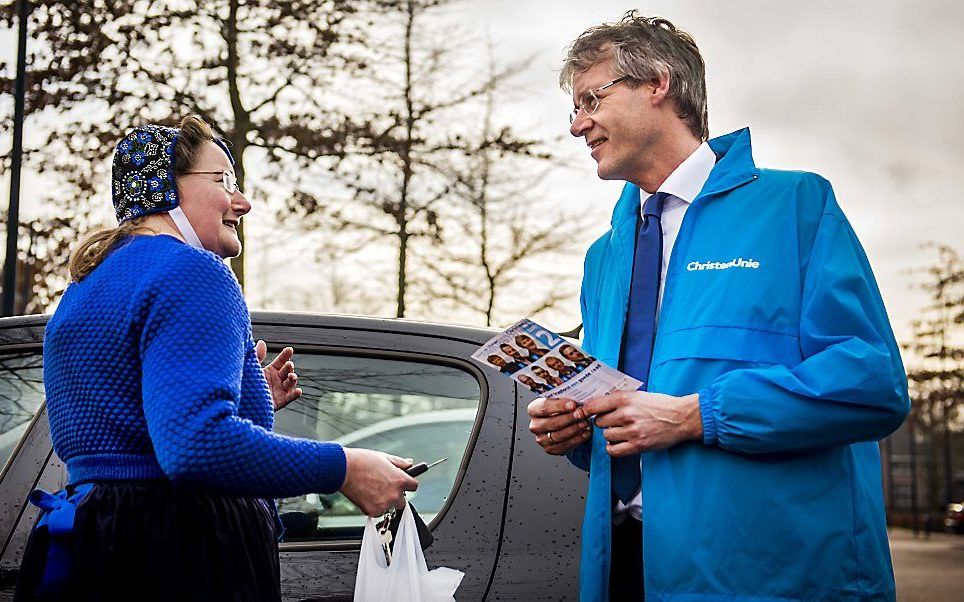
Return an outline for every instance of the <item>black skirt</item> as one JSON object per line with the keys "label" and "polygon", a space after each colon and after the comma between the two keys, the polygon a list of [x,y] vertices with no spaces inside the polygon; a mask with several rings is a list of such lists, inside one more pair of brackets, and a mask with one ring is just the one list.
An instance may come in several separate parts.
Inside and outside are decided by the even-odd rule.
{"label": "black skirt", "polygon": [[45,528],[34,529],[26,548],[17,585],[15,602],[43,600],[100,601],[126,600],[151,601],[280,601],[280,572],[276,530],[273,513],[268,503],[260,499],[225,496],[165,481],[97,483],[77,507],[73,531],[67,543],[72,551],[69,576],[61,593],[41,597],[37,593],[47,556],[49,539]]}

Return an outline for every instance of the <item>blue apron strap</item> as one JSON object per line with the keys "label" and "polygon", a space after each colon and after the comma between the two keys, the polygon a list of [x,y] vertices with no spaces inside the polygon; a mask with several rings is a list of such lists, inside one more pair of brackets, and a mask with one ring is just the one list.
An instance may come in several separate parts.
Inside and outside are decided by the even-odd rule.
{"label": "blue apron strap", "polygon": [[277,540],[279,543],[284,542],[284,537],[286,532],[286,528],[283,522],[281,521],[276,500],[274,498],[270,498],[270,509],[272,513],[277,532]]}
{"label": "blue apron strap", "polygon": [[48,531],[48,551],[42,579],[37,594],[50,594],[59,592],[66,584],[71,565],[71,542],[68,536],[72,533],[77,506],[93,487],[93,483],[87,483],[76,487],[70,496],[64,489],[53,494],[38,489],[31,492],[28,498],[29,502],[42,510],[41,516],[34,529],[46,527]]}

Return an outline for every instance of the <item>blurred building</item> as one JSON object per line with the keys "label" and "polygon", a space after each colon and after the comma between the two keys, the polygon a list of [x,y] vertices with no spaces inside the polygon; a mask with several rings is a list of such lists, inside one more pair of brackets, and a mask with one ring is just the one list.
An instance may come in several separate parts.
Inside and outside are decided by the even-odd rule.
{"label": "blurred building", "polygon": [[889,525],[924,528],[924,520],[929,515],[933,520],[934,529],[939,529],[947,503],[964,501],[964,433],[951,431],[950,454],[946,453],[946,447],[943,432],[935,436],[920,428],[914,428],[908,420],[897,431],[880,443],[885,501]]}

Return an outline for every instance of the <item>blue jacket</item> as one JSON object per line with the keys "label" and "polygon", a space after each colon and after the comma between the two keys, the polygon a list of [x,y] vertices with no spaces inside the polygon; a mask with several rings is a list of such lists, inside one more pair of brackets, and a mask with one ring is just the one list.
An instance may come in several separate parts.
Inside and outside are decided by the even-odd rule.
{"label": "blue jacket", "polygon": [[[704,441],[680,444],[668,450],[642,454],[642,486],[645,590],[648,600],[893,600],[895,595],[883,504],[878,441],[896,429],[909,412],[906,379],[898,350],[870,266],[827,181],[812,173],[758,169],[752,161],[749,130],[741,130],[708,142],[718,159],[705,186],[687,211],[669,261],[648,389],[677,396],[699,392]],[[640,189],[627,183],[613,213],[612,229],[593,244],[586,256],[582,298],[586,350],[607,364],[617,366],[628,299]],[[607,599],[611,523],[610,460],[598,428],[589,442],[569,454],[573,464],[590,471],[580,573],[582,601]]]}

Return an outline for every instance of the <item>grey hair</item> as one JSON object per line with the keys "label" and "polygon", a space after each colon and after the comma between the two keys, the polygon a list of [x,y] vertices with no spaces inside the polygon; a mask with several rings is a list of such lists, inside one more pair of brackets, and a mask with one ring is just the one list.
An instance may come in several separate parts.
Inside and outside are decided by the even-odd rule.
{"label": "grey hair", "polygon": [[628,84],[633,87],[656,79],[662,74],[668,74],[669,80],[668,98],[674,101],[680,118],[684,121],[695,136],[704,142],[708,137],[708,117],[704,62],[692,36],[662,17],[643,17],[634,10],[626,13],[619,22],[603,24],[588,28],[568,47],[559,79],[560,87],[571,94],[573,77],[588,70],[604,59],[611,58],[615,76],[629,76]]}

